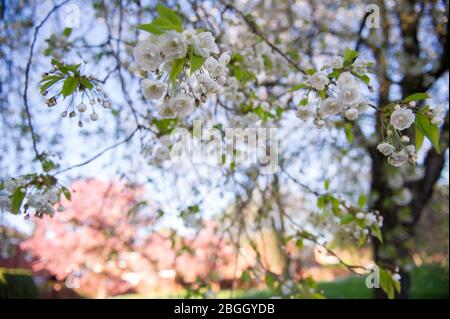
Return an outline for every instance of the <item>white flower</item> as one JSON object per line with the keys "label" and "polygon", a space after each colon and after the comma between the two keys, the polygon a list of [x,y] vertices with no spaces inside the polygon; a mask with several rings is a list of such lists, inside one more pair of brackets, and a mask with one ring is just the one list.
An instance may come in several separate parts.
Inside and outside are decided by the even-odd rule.
{"label": "white flower", "polygon": [[90,116],[90,119],[93,121],[97,121],[98,119],[98,114],[94,112],[94,114],[93,112]]}
{"label": "white flower", "polygon": [[218,66],[218,62],[215,58],[210,56],[205,60],[203,65],[205,68],[209,73],[213,73],[217,68]]}
{"label": "white flower", "polygon": [[408,128],[414,123],[415,119],[415,115],[412,110],[411,110],[407,108],[398,108],[393,112],[391,116],[390,123],[393,127],[400,131],[404,130]]}
{"label": "white flower", "polygon": [[350,105],[358,103],[361,101],[361,97],[359,88],[356,83],[353,85],[348,85],[344,87],[342,87],[338,94],[338,98],[343,104]]}
{"label": "white flower", "polygon": [[401,279],[401,275],[397,273],[395,273],[392,275],[392,279],[395,281],[400,281]]}
{"label": "white flower", "polygon": [[415,145],[407,145],[406,148],[409,154],[412,155],[410,154],[415,154]]}
{"label": "white flower", "polygon": [[364,219],[365,218],[365,214],[361,212],[360,212],[356,214],[356,218],[359,219]]}
{"label": "white flower", "polygon": [[390,155],[388,159],[388,163],[396,167],[399,167],[407,163],[408,159],[408,154],[403,150],[399,151],[401,152],[394,153]]}
{"label": "white flower", "polygon": [[10,196],[5,194],[4,195],[0,194],[0,210],[4,209],[2,210],[10,211],[12,207],[12,204]]}
{"label": "white flower", "polygon": [[213,71],[211,75],[215,78],[222,77],[226,77],[228,70],[226,66],[221,64],[218,64],[214,71]]}
{"label": "white flower", "polygon": [[383,154],[383,155],[388,156],[394,153],[395,149],[395,147],[389,143],[383,142],[384,143],[380,143],[377,147],[377,150]]}
{"label": "white flower", "polygon": [[172,30],[165,33],[161,36],[162,43],[162,51],[166,59],[176,59],[185,57],[187,53],[187,45],[185,41],[185,37],[180,33]]}
{"label": "white flower", "polygon": [[206,92],[211,93],[216,93],[219,91],[220,87],[211,77],[204,73],[203,74],[199,74],[197,77],[197,79],[200,84],[204,89]]}
{"label": "white flower", "polygon": [[377,222],[377,218],[376,214],[372,213],[369,213],[365,215],[365,222],[366,226],[370,227],[371,226]]}
{"label": "white flower", "polygon": [[445,107],[442,105],[440,105],[432,109],[432,116],[435,117],[439,117],[444,118],[445,116]]}
{"label": "white flower", "polygon": [[47,197],[47,201],[52,204],[56,204],[59,200],[59,196],[57,191],[54,189],[52,189],[46,193]]}
{"label": "white flower", "polygon": [[403,188],[397,195],[393,196],[392,201],[393,199],[394,203],[400,206],[404,206],[409,204],[412,200],[413,199],[413,195],[409,188]]}
{"label": "white flower", "polygon": [[353,121],[357,119],[359,115],[359,114],[358,110],[354,108],[351,108],[345,111],[345,116],[348,120]]}
{"label": "white flower", "polygon": [[341,69],[344,65],[344,59],[340,56],[335,56],[331,61],[331,65],[333,69]]}
{"label": "white flower", "polygon": [[87,106],[83,103],[80,103],[77,107],[78,111],[81,113],[85,112],[87,110]]}
{"label": "white flower", "polygon": [[152,72],[158,69],[158,68],[163,61],[163,59],[161,56],[161,51],[160,47],[149,39],[138,42],[133,51],[133,55],[136,62],[141,69],[145,71]]}
{"label": "white flower", "polygon": [[270,109],[270,104],[268,102],[264,101],[260,104],[261,109],[265,111],[269,111]]}
{"label": "white flower", "polygon": [[309,81],[312,87],[317,90],[322,90],[326,88],[324,87],[330,83],[330,81],[326,75],[327,74],[325,74],[321,72],[317,72],[310,77]]}
{"label": "white flower", "polygon": [[193,98],[187,95],[182,94],[170,99],[170,103],[169,101],[171,107],[176,114],[181,117],[185,117],[189,115],[193,112],[194,108],[194,103]]}
{"label": "white flower", "polygon": [[224,85],[226,84],[227,80],[225,76],[219,76],[217,80],[217,81],[220,85]]}
{"label": "white flower", "polygon": [[354,106],[353,107],[357,109],[359,112],[360,113],[364,112],[368,109],[369,105],[364,101],[362,101],[360,102]]}
{"label": "white flower", "polygon": [[431,121],[432,124],[438,126],[442,125],[444,123],[444,119],[441,117],[436,116],[432,118]]}
{"label": "white flower", "polygon": [[367,69],[366,65],[367,63],[366,61],[358,60],[353,63],[353,67],[356,72],[360,74],[362,74],[367,73]]}
{"label": "white flower", "polygon": [[175,118],[176,116],[176,114],[174,110],[168,104],[164,103],[158,107],[158,114],[163,118]]}
{"label": "white flower", "polygon": [[196,35],[196,31],[192,29],[187,29],[189,30],[184,30],[183,33],[184,39],[187,45],[192,45],[194,41],[194,39]]}
{"label": "white flower", "polygon": [[19,184],[16,180],[12,179],[10,179],[4,182],[4,188],[7,192],[12,193],[14,192],[19,185]]}
{"label": "white flower", "polygon": [[343,105],[337,100],[335,98],[329,97],[321,102],[321,105],[320,110],[322,114],[327,115],[335,115],[341,112],[343,108]]}
{"label": "white flower", "polygon": [[337,82],[337,86],[340,88],[347,87],[345,86],[350,86],[357,83],[356,82],[354,76],[349,72],[347,71],[345,72],[344,72],[338,77]]}
{"label": "white flower", "polygon": [[207,57],[212,53],[218,53],[218,48],[215,42],[215,39],[211,32],[202,32],[198,34],[197,34],[193,42],[194,51],[196,54],[206,58]]}
{"label": "white flower", "polygon": [[154,100],[160,99],[163,95],[166,89],[166,85],[165,84],[160,82],[147,79],[143,79],[141,83],[141,91],[143,95],[146,99],[156,99]]}
{"label": "white flower", "polygon": [[308,106],[300,106],[296,113],[297,118],[298,118],[304,121],[308,120],[308,119],[313,117],[314,113],[312,107]]}
{"label": "white flower", "polygon": [[222,53],[219,57],[218,62],[223,65],[227,65],[229,62],[231,58],[229,52],[226,52]]}
{"label": "white flower", "polygon": [[156,146],[153,153],[153,160],[156,164],[160,164],[165,161],[170,159],[170,148],[165,145],[160,144]]}

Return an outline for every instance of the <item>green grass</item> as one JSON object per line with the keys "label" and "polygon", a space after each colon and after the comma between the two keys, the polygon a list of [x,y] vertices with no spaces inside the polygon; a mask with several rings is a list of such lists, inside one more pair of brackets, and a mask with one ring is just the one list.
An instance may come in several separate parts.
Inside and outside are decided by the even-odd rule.
{"label": "green grass", "polygon": [[[425,265],[413,269],[411,273],[411,285],[410,298],[418,299],[425,298],[430,298],[437,299],[448,298],[449,293],[448,288],[449,277],[448,270],[440,266],[434,265]],[[322,290],[325,296],[329,299],[371,299],[373,295],[373,290],[365,287],[365,278],[352,276],[328,282],[318,282],[319,290]],[[240,290],[233,292],[233,298],[246,298],[250,299],[261,298],[268,298],[272,295],[270,291],[264,290],[251,289],[246,291]],[[230,298],[230,291],[223,291],[218,294],[220,298]]]}
{"label": "green grass", "polygon": [[[444,298],[448,298],[449,293],[448,288],[448,269],[435,265],[426,265],[420,267],[414,268],[411,273],[411,285],[410,298],[418,299],[423,298],[431,298],[435,299]],[[337,299],[372,298],[372,290],[365,287],[365,278],[355,277],[352,276],[348,278],[331,282],[325,282],[319,283],[319,287],[324,291],[326,297],[332,299]]]}
{"label": "green grass", "polygon": [[[439,299],[448,298],[449,294],[448,286],[449,278],[448,268],[444,268],[436,265],[425,265],[413,269],[411,273],[411,285],[410,298],[428,298]],[[365,278],[351,276],[346,278],[328,282],[318,282],[319,290],[323,290],[324,295],[330,299],[372,299],[373,291],[365,287]],[[230,290],[219,291],[217,298],[229,298],[262,299],[271,297],[273,295],[269,290],[255,289],[247,290],[236,290],[231,294]],[[121,298],[179,298],[184,296],[182,295],[126,295],[117,297]]]}
{"label": "green grass", "polygon": [[0,299],[9,299],[24,298],[33,299],[38,297],[38,289],[29,271],[20,269],[10,269],[0,268]]}

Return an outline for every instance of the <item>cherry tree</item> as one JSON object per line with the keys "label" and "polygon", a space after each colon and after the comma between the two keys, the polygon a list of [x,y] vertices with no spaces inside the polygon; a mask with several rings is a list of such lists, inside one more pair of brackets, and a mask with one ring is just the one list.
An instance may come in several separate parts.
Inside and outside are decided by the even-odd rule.
{"label": "cherry tree", "polygon": [[[297,278],[291,267],[292,259],[287,247],[294,243],[300,251],[304,244],[318,245],[337,258],[342,266],[360,276],[370,273],[370,265],[350,265],[330,248],[334,232],[342,230],[359,245],[372,245],[381,280],[381,289],[375,289],[377,297],[407,297],[409,286],[410,247],[415,228],[432,195],[437,183],[449,184],[442,172],[446,170],[448,143],[448,4],[444,1],[380,1],[368,6],[362,1],[297,1],[243,2],[239,1],[171,2],[156,5],[132,1],[105,2],[95,1],[87,6],[82,2],[63,1],[55,5],[32,3],[19,15],[14,14],[20,7],[5,7],[4,14],[11,23],[5,29],[2,71],[5,105],[21,104],[20,110],[5,106],[2,126],[6,139],[17,141],[16,145],[3,144],[2,165],[8,174],[2,178],[0,204],[5,212],[27,216],[59,215],[57,201],[75,200],[65,185],[77,175],[96,175],[88,168],[98,165],[109,174],[140,185],[154,195],[162,220],[176,218],[182,222],[184,228],[200,229],[204,218],[214,215],[219,224],[215,231],[234,245],[237,260],[244,257],[240,248],[245,243],[253,248],[258,263],[242,276],[265,281],[272,290],[284,296],[321,297],[310,278]],[[282,268],[277,272],[271,271],[263,261],[255,240],[262,231],[273,232]],[[13,58],[20,52],[28,57],[24,62]],[[7,160],[15,156],[21,158],[12,165]],[[134,238],[130,233],[118,246]],[[256,131],[258,143],[252,141]]]}

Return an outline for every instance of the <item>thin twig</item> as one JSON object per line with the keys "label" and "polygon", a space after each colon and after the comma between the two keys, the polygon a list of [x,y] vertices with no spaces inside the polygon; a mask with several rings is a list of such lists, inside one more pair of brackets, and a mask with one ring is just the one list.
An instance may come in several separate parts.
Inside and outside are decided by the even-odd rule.
{"label": "thin twig", "polygon": [[226,4],[223,13],[229,9],[230,9],[236,12],[240,16],[241,16],[252,32],[259,36],[270,48],[279,54],[292,66],[297,70],[307,76],[307,72],[300,67],[295,61],[269,40],[267,38],[262,31],[261,32],[255,22],[246,15],[232,4]]}
{"label": "thin twig", "polygon": [[70,170],[74,168],[80,167],[90,163],[108,151],[113,149],[121,145],[130,141],[139,129],[143,128],[139,126],[135,128],[135,129],[132,133],[123,140],[116,143],[106,148],[91,158],[85,161],[74,165],[58,171],[53,175],[55,176],[59,174]]}
{"label": "thin twig", "polygon": [[41,160],[42,154],[39,153],[37,146],[37,138],[32,122],[30,109],[28,103],[28,91],[29,75],[32,61],[33,53],[38,34],[40,29],[54,12],[58,10],[62,6],[69,2],[71,0],[65,0],[59,4],[54,6],[40,23],[36,27],[34,31],[33,39],[31,45],[28,59],[25,72],[25,80],[23,96],[23,101],[27,115],[28,125],[30,129],[34,151],[38,160]]}

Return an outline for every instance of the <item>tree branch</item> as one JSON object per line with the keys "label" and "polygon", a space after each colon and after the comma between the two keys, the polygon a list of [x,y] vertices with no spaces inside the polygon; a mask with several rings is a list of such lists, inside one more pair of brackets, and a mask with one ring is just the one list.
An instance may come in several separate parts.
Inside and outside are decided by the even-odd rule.
{"label": "tree branch", "polygon": [[65,0],[59,4],[54,6],[44,18],[36,27],[34,31],[33,39],[31,45],[28,59],[25,72],[25,79],[23,95],[23,101],[27,115],[28,125],[30,129],[32,140],[33,148],[37,159],[41,161],[42,154],[39,153],[37,146],[37,137],[32,123],[31,114],[28,102],[28,92],[29,76],[32,60],[35,45],[39,31],[41,28],[54,12],[58,10],[62,6],[69,2],[71,0]]}

